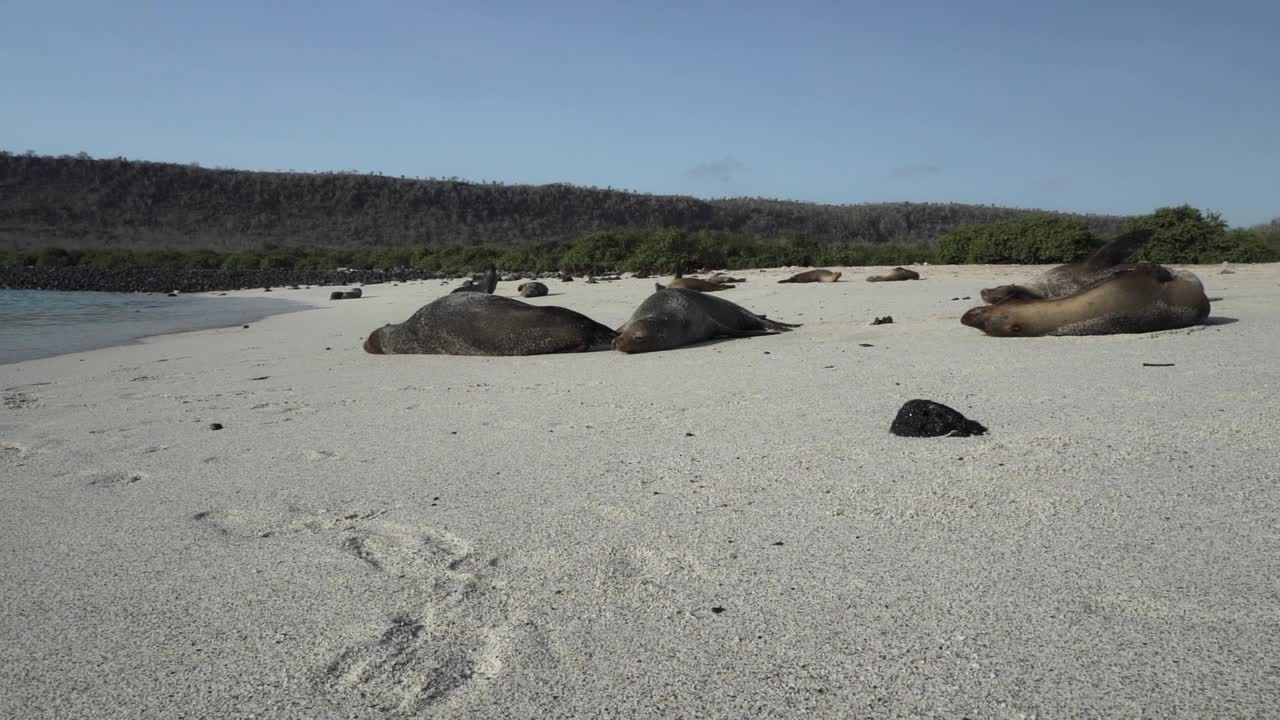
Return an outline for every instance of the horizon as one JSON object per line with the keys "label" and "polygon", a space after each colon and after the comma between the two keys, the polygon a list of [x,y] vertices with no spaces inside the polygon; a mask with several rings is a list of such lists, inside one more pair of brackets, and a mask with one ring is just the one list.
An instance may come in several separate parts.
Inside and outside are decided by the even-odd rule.
{"label": "horizon", "polygon": [[555,184],[711,200],[758,198],[805,204],[950,203],[1097,215],[1135,215],[1182,203],[1220,214],[1234,227],[1262,225],[1280,216],[1272,193],[1280,184],[1280,100],[1264,90],[1274,82],[1268,34],[1280,19],[1280,7],[1219,7],[1203,2],[1100,4],[1045,9],[1000,1],[970,10],[935,1],[916,2],[907,10],[868,6],[855,10],[814,1],[785,12],[768,4],[701,2],[680,13],[562,2],[533,9],[512,2],[481,8],[381,3],[355,10],[285,3],[267,9],[238,3],[212,8],[108,8],[85,2],[42,3],[3,11],[11,27],[25,28],[0,50],[6,96],[19,111],[0,115],[0,135],[15,154],[76,155],[268,172],[341,172],[533,186]]}

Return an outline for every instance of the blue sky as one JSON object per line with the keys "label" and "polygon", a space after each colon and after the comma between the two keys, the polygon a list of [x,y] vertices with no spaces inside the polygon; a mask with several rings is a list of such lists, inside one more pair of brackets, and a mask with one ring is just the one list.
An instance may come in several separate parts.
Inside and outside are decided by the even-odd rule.
{"label": "blue sky", "polygon": [[1273,52],[1280,2],[835,2],[472,2],[183,2],[80,2],[0,0],[0,148],[49,154],[76,153],[256,169],[377,171],[385,174],[524,183],[560,182],[704,197],[757,196],[821,202],[952,201],[1105,213],[1134,213],[1185,202],[1221,213],[1236,226],[1280,217],[1280,58]]}

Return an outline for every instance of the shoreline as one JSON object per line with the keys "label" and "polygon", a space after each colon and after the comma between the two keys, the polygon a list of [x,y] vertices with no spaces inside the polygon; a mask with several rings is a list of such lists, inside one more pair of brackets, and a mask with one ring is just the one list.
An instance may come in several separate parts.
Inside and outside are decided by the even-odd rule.
{"label": "shoreline", "polygon": [[[156,298],[157,303],[173,303],[168,307],[134,308],[130,314],[109,318],[79,318],[73,313],[64,322],[19,324],[0,328],[0,345],[6,346],[0,353],[0,366],[141,343],[148,339],[190,332],[228,328],[258,322],[268,317],[324,307],[313,301],[295,297],[267,297],[243,295],[228,298],[226,293],[194,293],[183,295],[180,300]],[[113,300],[123,300],[121,306],[142,301],[132,293],[101,293]],[[35,293],[90,292],[86,291],[60,291],[24,290],[0,292]],[[221,306],[213,304],[225,299],[232,301]],[[204,307],[192,307],[197,302]]]}

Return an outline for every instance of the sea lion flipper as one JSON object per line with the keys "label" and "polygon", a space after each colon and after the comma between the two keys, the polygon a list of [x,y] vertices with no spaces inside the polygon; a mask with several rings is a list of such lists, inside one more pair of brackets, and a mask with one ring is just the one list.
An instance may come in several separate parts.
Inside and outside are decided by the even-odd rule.
{"label": "sea lion flipper", "polygon": [[768,329],[753,329],[749,330],[728,328],[721,327],[716,337],[726,337],[739,338],[779,334],[780,330]]}
{"label": "sea lion flipper", "polygon": [[1108,242],[1093,252],[1084,260],[1083,265],[1085,269],[1093,271],[1100,271],[1110,267],[1126,263],[1147,241],[1152,236],[1153,231],[1149,229],[1139,229],[1121,235]]}

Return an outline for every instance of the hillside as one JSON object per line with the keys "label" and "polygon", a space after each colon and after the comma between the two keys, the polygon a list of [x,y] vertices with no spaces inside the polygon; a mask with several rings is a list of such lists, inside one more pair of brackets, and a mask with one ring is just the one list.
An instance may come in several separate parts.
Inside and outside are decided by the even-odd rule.
{"label": "hillside", "polygon": [[[352,173],[256,172],[128,160],[18,155],[0,151],[0,248],[27,248],[47,246],[242,250],[271,246],[330,247],[395,247],[451,244],[513,246],[522,243],[570,242],[595,229],[676,227],[684,229],[729,231],[764,238],[798,236],[825,243],[894,243],[929,242],[962,225],[1018,219],[1034,211],[974,205],[923,203],[882,203],[839,206],[749,198],[708,201],[684,196],[661,196],[558,184],[538,186],[471,183],[453,180],[411,179]],[[1118,233],[1125,218],[1099,215],[1064,215],[1084,220],[1096,236]]]}

